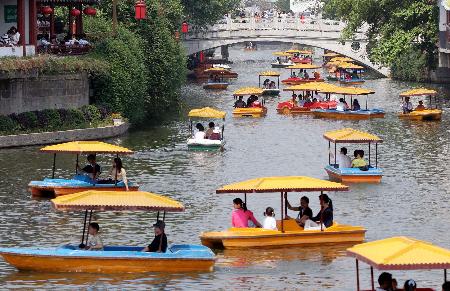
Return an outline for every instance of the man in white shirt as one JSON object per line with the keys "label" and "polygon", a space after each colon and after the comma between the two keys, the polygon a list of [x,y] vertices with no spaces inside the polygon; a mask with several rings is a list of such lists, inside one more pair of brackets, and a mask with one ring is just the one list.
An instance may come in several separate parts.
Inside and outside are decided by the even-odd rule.
{"label": "man in white shirt", "polygon": [[402,105],[403,112],[404,114],[409,113],[413,111],[413,106],[411,102],[410,103],[410,99],[409,97],[405,97],[405,99]]}
{"label": "man in white shirt", "polygon": [[[350,157],[348,156],[347,155],[347,149],[346,147],[342,147],[337,155],[336,160],[336,162],[339,168],[351,168],[351,166],[352,162]],[[330,155],[332,159],[334,158],[334,154],[330,152]]]}

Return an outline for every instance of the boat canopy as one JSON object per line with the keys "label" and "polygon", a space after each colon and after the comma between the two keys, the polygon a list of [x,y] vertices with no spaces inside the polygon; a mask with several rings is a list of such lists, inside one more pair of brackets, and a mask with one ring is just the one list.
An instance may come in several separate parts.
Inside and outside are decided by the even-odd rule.
{"label": "boat canopy", "polygon": [[324,57],[339,57],[340,55],[336,53],[330,52],[331,53],[327,53],[322,56]]}
{"label": "boat canopy", "polygon": [[47,146],[40,149],[41,152],[52,153],[58,153],[87,154],[103,153],[116,154],[133,154],[133,151],[123,147],[98,141],[75,141],[53,145]]}
{"label": "boat canopy", "polygon": [[335,85],[329,83],[321,82],[312,82],[308,83],[305,83],[288,87],[282,90],[287,91],[317,91],[328,90],[332,90],[339,87]]}
{"label": "boat canopy", "polygon": [[354,60],[350,58],[346,57],[335,57],[329,60],[332,62],[338,61],[341,62],[353,62]]}
{"label": "boat canopy", "polygon": [[263,89],[256,87],[243,87],[245,88],[241,88],[234,92],[234,96],[255,95],[258,95],[256,96],[263,94]]}
{"label": "boat canopy", "polygon": [[292,56],[292,54],[285,52],[274,52],[273,55],[275,56],[288,57]]}
{"label": "boat canopy", "polygon": [[289,49],[291,50],[287,50],[286,53],[293,54],[312,55],[314,53],[311,51],[305,50],[293,49]]}
{"label": "boat canopy", "polygon": [[407,97],[414,96],[433,96],[437,95],[437,91],[429,89],[421,88],[417,88],[415,89],[409,90],[401,93],[400,96],[404,97],[409,96]]}
{"label": "boat canopy", "polygon": [[450,250],[445,249],[434,245],[428,242],[406,237],[394,237],[376,241],[359,244],[347,249],[347,256],[353,257],[366,263],[380,270],[411,270],[434,269],[446,269],[450,268]]}
{"label": "boat canopy", "polygon": [[273,71],[263,71],[265,72],[260,72],[259,75],[260,76],[277,77],[281,75],[279,72]]}
{"label": "boat canopy", "polygon": [[92,190],[61,196],[51,200],[54,209],[64,211],[84,210],[97,211],[157,211],[180,212],[184,211],[184,207],[180,202],[160,195],[148,192],[138,191],[128,192],[130,191],[99,191]]}
{"label": "boat canopy", "polygon": [[226,113],[227,112],[222,111],[209,107],[203,107],[205,108],[196,109],[192,109],[189,113],[188,115],[189,117],[206,118],[221,119],[225,119]]}
{"label": "boat canopy", "polygon": [[321,89],[318,90],[323,93],[328,93],[342,95],[366,95],[373,94],[376,92],[375,91],[368,89],[353,87],[347,87],[333,86],[335,87],[328,86],[328,87]]}
{"label": "boat canopy", "polygon": [[329,131],[324,134],[324,138],[334,143],[373,143],[381,143],[382,139],[375,135],[365,132],[357,130],[350,128],[346,128],[338,130]]}
{"label": "boat canopy", "polygon": [[228,72],[229,70],[222,67],[213,67],[211,68],[205,69],[204,72],[219,73]]}
{"label": "boat canopy", "polygon": [[283,177],[267,177],[257,178],[241,182],[230,184],[216,190],[216,193],[263,193],[286,192],[301,192],[324,191],[348,191],[348,186],[342,184],[304,176],[285,176]]}
{"label": "boat canopy", "polygon": [[293,66],[286,67],[286,69],[317,69],[321,68],[321,66],[310,64],[296,63],[298,64],[291,65]]}
{"label": "boat canopy", "polygon": [[338,65],[338,68],[345,69],[364,69],[364,67],[359,65],[344,61],[340,61],[342,62]]}

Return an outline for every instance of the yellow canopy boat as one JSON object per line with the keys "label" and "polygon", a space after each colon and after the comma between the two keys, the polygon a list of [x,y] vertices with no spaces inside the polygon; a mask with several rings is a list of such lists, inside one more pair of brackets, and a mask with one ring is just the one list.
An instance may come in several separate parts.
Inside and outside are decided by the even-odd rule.
{"label": "yellow canopy boat", "polygon": [[[450,268],[450,250],[435,246],[428,242],[406,237],[393,237],[390,238],[359,244],[347,249],[347,256],[356,258],[356,277],[357,291],[360,291],[359,261],[364,262],[370,266],[371,276],[371,290],[375,291],[374,276],[373,268],[380,270],[423,270],[444,269],[444,282],[447,282],[447,269]],[[430,288],[419,288],[416,290],[434,290]]]}
{"label": "yellow canopy boat", "polygon": [[285,177],[270,177],[258,178],[228,185],[216,190],[216,193],[243,193],[246,201],[247,194],[254,193],[281,193],[281,219],[277,221],[277,226],[278,230],[270,230],[258,228],[231,228],[225,231],[209,232],[204,232],[200,236],[203,245],[213,248],[246,248],[269,247],[292,246],[313,244],[340,243],[358,243],[364,240],[366,230],[361,226],[342,225],[334,222],[330,228],[315,230],[305,230],[296,223],[295,219],[286,219],[287,209],[287,200],[282,198],[289,192],[340,191],[347,191],[349,187],[342,184],[303,176],[289,176]]}
{"label": "yellow canopy boat", "polygon": [[[195,245],[173,245],[160,252],[143,252],[144,246],[104,246],[102,250],[85,250],[89,234],[86,230],[91,222],[93,211],[157,211],[157,224],[164,222],[166,212],[179,212],[184,211],[184,205],[172,199],[148,192],[92,191],[86,191],[56,198],[52,200],[52,205],[56,210],[67,211],[85,211],[83,233],[80,246],[66,245],[55,248],[0,248],[0,253],[6,261],[18,269],[28,271],[59,272],[115,273],[173,272],[204,271],[212,271],[215,261],[215,257],[211,250],[203,246]],[[163,217],[160,221],[159,211],[163,211]]]}
{"label": "yellow canopy boat", "polygon": [[[423,107],[423,108],[418,107],[414,109],[410,110],[404,109],[402,113],[399,114],[399,118],[414,120],[441,120],[442,114],[442,110],[438,109],[437,104],[436,95],[437,97],[437,91],[428,89],[420,88],[409,90],[400,94],[402,101],[407,102],[410,97],[419,96],[429,96],[430,107],[428,108]],[[434,107],[433,104],[433,98],[434,100]]]}
{"label": "yellow canopy boat", "polygon": [[[334,163],[332,163],[332,158],[330,153],[329,156],[329,165],[326,166],[325,169],[331,180],[338,181],[344,183],[377,183],[381,182],[382,176],[382,170],[378,166],[378,143],[382,143],[382,139],[375,135],[365,132],[349,128],[344,128],[344,129],[329,131],[324,134],[324,138],[328,141],[328,151],[331,153],[331,143],[334,143]],[[347,168],[337,163],[337,143],[342,144],[368,144],[368,166],[363,168]],[[371,144],[375,144],[375,166],[371,166]]]}
{"label": "yellow canopy boat", "polygon": [[345,61],[343,59],[339,60],[341,61],[337,66],[337,68],[339,72],[339,82],[345,84],[352,85],[363,84],[365,81],[363,77],[364,67],[350,62]]}
{"label": "yellow canopy boat", "polygon": [[252,98],[255,100],[248,102],[246,107],[236,107],[233,111],[233,117],[264,117],[267,113],[267,109],[264,105],[266,101],[264,99],[258,100],[258,96],[261,96],[263,93],[263,89],[255,87],[246,87],[236,90],[233,95],[235,99],[246,96],[250,96],[249,99]]}
{"label": "yellow canopy boat", "polygon": [[[127,189],[123,181],[117,181],[117,177],[110,183],[100,183],[86,175],[82,175],[78,173],[79,163],[79,156],[83,154],[114,154],[118,157],[121,155],[128,155],[133,154],[133,151],[123,147],[98,141],[75,141],[52,145],[40,149],[40,152],[47,153],[53,153],[52,177],[39,181],[31,181],[28,186],[31,192],[32,196],[57,196],[70,194],[82,191],[92,190],[119,191]],[[76,154],[75,176],[70,179],[55,179],[56,163],[56,155],[61,153]],[[128,187],[130,191],[138,191],[138,185],[128,181]]]}
{"label": "yellow canopy boat", "polygon": [[[188,114],[190,120],[189,127],[190,133],[190,137],[187,142],[188,148],[190,150],[202,151],[219,150],[223,150],[225,145],[224,134],[224,127],[226,112],[217,110],[217,109],[209,107],[203,107],[205,108],[192,109]],[[198,119],[206,119],[210,120],[215,119],[221,119],[223,123],[221,128],[217,126],[214,129],[215,133],[213,132],[215,136],[214,138],[210,137],[211,138],[196,139],[194,134],[193,119]]]}
{"label": "yellow canopy boat", "polygon": [[205,70],[204,72],[210,74],[207,82],[203,84],[203,88],[206,89],[214,89],[223,90],[228,88],[229,82],[225,81],[224,77],[224,73],[225,74],[229,73],[229,70],[222,67],[213,67]]}
{"label": "yellow canopy boat", "polygon": [[[263,91],[262,95],[278,96],[280,92],[280,72],[270,71],[259,72],[259,79],[258,86],[263,89]],[[276,77],[277,79],[277,84],[276,88],[270,88],[272,87],[266,85],[262,87],[261,84],[261,77],[268,77],[264,82],[268,80],[269,81],[271,80],[268,78],[272,78]]]}

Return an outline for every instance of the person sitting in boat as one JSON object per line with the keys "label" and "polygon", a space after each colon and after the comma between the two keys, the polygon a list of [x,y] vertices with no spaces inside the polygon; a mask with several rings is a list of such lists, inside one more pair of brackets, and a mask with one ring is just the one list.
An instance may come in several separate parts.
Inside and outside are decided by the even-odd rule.
{"label": "person sitting in boat", "polygon": [[85,250],[98,251],[103,250],[103,245],[102,240],[98,232],[100,228],[98,223],[93,222],[89,224],[88,230],[89,236],[86,247],[84,248]]}
{"label": "person sitting in boat", "polygon": [[250,107],[254,108],[258,108],[262,107],[262,105],[260,101],[259,101],[257,96],[254,96],[257,98],[251,103]]}
{"label": "person sitting in boat", "polygon": [[297,96],[294,92],[292,95],[291,101],[290,99],[289,103],[290,103],[294,106],[296,107],[297,105],[298,107]]}
{"label": "person sitting in boat", "polygon": [[241,228],[245,228],[250,227],[249,222],[250,220],[252,224],[252,225],[257,226],[255,227],[261,228],[262,226],[256,219],[254,216],[252,211],[248,210],[245,203],[239,198],[235,198],[233,201],[233,205],[235,210],[233,210],[232,215],[232,227]]}
{"label": "person sitting in boat", "polygon": [[356,70],[353,70],[352,74],[351,72],[351,79],[359,79],[359,77]]}
{"label": "person sitting in boat", "polygon": [[281,58],[280,57],[276,57],[278,58],[276,59],[278,64],[282,64]]}
{"label": "person sitting in boat", "polygon": [[352,106],[352,111],[359,111],[361,108],[358,100],[356,99],[354,99]]}
{"label": "person sitting in boat", "polygon": [[326,228],[332,226],[333,222],[333,207],[331,199],[329,198],[327,194],[320,194],[319,198],[321,209],[317,215],[305,221],[305,225],[304,228],[307,229],[319,229],[321,228],[321,224]]}
{"label": "person sitting in boat", "polygon": [[205,135],[205,139],[210,139],[210,137],[213,132],[215,127],[215,123],[213,122],[209,122],[209,124],[207,125],[210,127],[206,130]]}
{"label": "person sitting in boat", "polygon": [[314,75],[314,79],[317,80],[321,79],[319,78],[321,77],[319,72],[315,71],[313,75]]}
{"label": "person sitting in boat", "polygon": [[208,83],[214,83],[214,78],[212,74],[211,74],[208,79]]}
{"label": "person sitting in boat", "polygon": [[[295,219],[299,226],[303,227],[305,225],[305,221],[312,218],[313,217],[313,213],[309,206],[309,198],[305,196],[301,197],[300,200],[300,205],[297,207],[292,207],[288,200],[287,199],[287,195],[285,192],[284,197],[286,201],[286,204],[289,210],[295,211],[299,211],[299,212],[296,219]],[[286,218],[289,219],[290,217],[286,215]]]}
{"label": "person sitting in boat", "polygon": [[367,162],[365,161],[363,157],[364,157],[364,151],[362,150],[355,150],[354,153],[354,157],[355,157],[352,161],[351,167],[354,168],[360,168],[365,167],[367,166]]}
{"label": "person sitting in boat", "polygon": [[387,272],[384,272],[380,274],[378,278],[379,287],[376,288],[376,291],[385,291],[392,290],[392,279],[393,281],[392,274],[391,274]]}
{"label": "person sitting in boat", "polygon": [[[109,172],[109,176],[110,178],[105,181],[109,184],[110,183],[115,183],[116,180],[118,182],[116,183],[123,182],[125,186],[127,191],[129,190],[127,178],[126,174],[126,170],[123,167],[122,162],[120,158],[116,157],[117,158],[114,158],[112,167],[110,171]],[[99,183],[105,182],[103,181],[99,181]]]}
{"label": "person sitting in boat", "polygon": [[259,99],[258,98],[256,95],[251,95],[247,100],[247,107],[252,107],[253,102]]}
{"label": "person sitting in boat", "polygon": [[277,87],[276,88],[276,83],[273,81],[271,81],[269,85],[269,89],[276,89]]}
{"label": "person sitting in boat", "polygon": [[291,75],[289,76],[292,78],[297,78],[297,76],[295,72],[296,71],[292,71]]}
{"label": "person sitting in boat", "polygon": [[422,111],[426,109],[426,108],[423,104],[423,102],[424,101],[420,100],[418,105],[415,109],[415,111]]}
{"label": "person sitting in boat", "polygon": [[411,102],[410,103],[410,99],[409,97],[405,97],[404,101],[402,105],[402,109],[404,114],[411,113],[413,110],[413,106]]}
{"label": "person sitting in boat", "polygon": [[80,173],[87,175],[93,180],[97,180],[99,176],[101,173],[101,167],[96,162],[96,155],[94,154],[89,154],[87,157],[88,164],[86,166],[81,169],[78,164],[76,166],[78,171],[80,171]]}
{"label": "person sitting in boat", "polygon": [[339,98],[339,102],[336,107],[336,111],[342,111],[342,112],[347,110],[349,109],[347,104],[344,99],[345,98]]}
{"label": "person sitting in boat", "polygon": [[312,101],[312,96],[310,92],[311,91],[307,91],[304,98],[306,103],[311,103]]}
{"label": "person sitting in boat", "polygon": [[406,291],[416,291],[417,289],[417,284],[414,279],[409,279],[405,281],[403,290]]}
{"label": "person sitting in boat", "polygon": [[205,131],[204,127],[201,123],[197,123],[196,125],[196,129],[199,130],[195,133],[194,138],[194,139],[199,140],[205,139]]}
{"label": "person sitting in boat", "polygon": [[312,103],[318,103],[318,102],[317,98],[313,98]]}
{"label": "person sitting in boat", "polygon": [[287,62],[289,65],[293,65],[292,59],[290,58],[289,57]]}
{"label": "person sitting in boat", "polygon": [[269,88],[269,84],[270,80],[268,79],[266,79],[263,83],[263,89],[268,89]]}
{"label": "person sitting in boat", "polygon": [[299,78],[303,79],[304,77],[304,73],[303,69],[300,69],[299,73],[298,74],[298,78]]}
{"label": "person sitting in boat", "polygon": [[310,79],[308,78],[310,78],[308,73],[305,69],[304,74],[304,78],[302,79],[308,80]]}
{"label": "person sitting in boat", "polygon": [[264,229],[273,230],[278,230],[277,228],[274,210],[272,207],[267,207],[265,212],[264,213],[265,218],[263,222],[263,227]]}
{"label": "person sitting in boat", "polygon": [[146,252],[152,252],[165,253],[167,249],[168,244],[167,241],[167,237],[164,230],[165,230],[165,225],[164,221],[160,220],[158,220],[154,225],[153,223],[155,237],[154,238],[152,242],[146,247],[141,251]]}
{"label": "person sitting in boat", "polygon": [[351,79],[351,75],[347,72],[346,71],[344,76],[346,81],[350,81]]}
{"label": "person sitting in boat", "polygon": [[213,130],[212,134],[209,137],[210,140],[221,140],[221,132],[219,127],[215,127]]}
{"label": "person sitting in boat", "polygon": [[243,101],[243,96],[239,96],[237,101],[235,102],[234,107],[235,108],[243,108],[247,107],[245,101]]}
{"label": "person sitting in boat", "polygon": [[[342,147],[336,157],[337,166],[340,168],[351,168],[352,166],[352,161],[350,157],[347,154],[348,151],[346,147]],[[334,155],[332,151],[330,151],[330,159],[332,160],[334,159]]]}

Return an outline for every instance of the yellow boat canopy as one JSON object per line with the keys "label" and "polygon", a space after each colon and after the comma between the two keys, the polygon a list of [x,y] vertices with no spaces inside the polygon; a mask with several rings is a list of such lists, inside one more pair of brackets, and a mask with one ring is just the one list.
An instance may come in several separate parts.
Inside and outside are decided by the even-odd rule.
{"label": "yellow boat canopy", "polygon": [[435,246],[428,242],[406,237],[394,237],[376,241],[359,244],[347,249],[347,255],[362,261],[379,270],[410,270],[433,269],[446,269],[450,268],[450,250]]}
{"label": "yellow boat canopy", "polygon": [[375,91],[368,89],[353,87],[342,87],[338,86],[330,87],[332,86],[325,88],[324,88],[320,91],[324,93],[330,93],[342,95],[366,95],[373,94],[376,92]]}
{"label": "yellow boat canopy", "polygon": [[256,87],[243,87],[245,88],[241,88],[234,92],[234,96],[238,96],[253,95],[257,95],[257,96],[262,94],[263,93],[263,89]]}
{"label": "yellow boat canopy", "polygon": [[305,83],[288,87],[282,90],[287,91],[313,91],[332,90],[339,87],[337,86],[329,83],[321,82],[312,82],[308,83]]}
{"label": "yellow boat canopy", "polygon": [[189,112],[188,116],[191,117],[204,118],[221,119],[225,119],[226,113],[227,112],[222,111],[209,107],[205,107],[203,108],[197,109],[193,109]]}
{"label": "yellow boat canopy", "polygon": [[206,72],[210,72],[215,73],[228,72],[228,70],[224,68],[220,67],[211,67],[213,68],[209,68],[203,71]]}
{"label": "yellow boat canopy", "polygon": [[285,52],[274,52],[273,55],[276,56],[288,57],[292,56],[292,54]]}
{"label": "yellow boat canopy", "polygon": [[353,62],[354,60],[350,58],[346,57],[335,57],[329,60],[333,62],[335,61],[342,62]]}
{"label": "yellow boat canopy", "polygon": [[433,96],[437,95],[437,91],[429,89],[421,88],[416,88],[418,89],[414,89],[406,91],[401,93],[400,96],[404,97],[407,96],[429,96],[427,95]]}
{"label": "yellow boat canopy", "polygon": [[364,69],[364,67],[359,65],[343,61],[338,65],[338,68],[347,69]]}
{"label": "yellow boat canopy", "polygon": [[286,176],[284,177],[266,177],[258,178],[236,183],[230,184],[216,190],[216,193],[263,193],[286,192],[301,192],[324,191],[348,191],[348,186],[338,183],[302,176]]}
{"label": "yellow boat canopy", "polygon": [[82,210],[107,211],[159,211],[180,212],[184,211],[184,206],[178,201],[149,192],[135,191],[99,191],[92,190],[61,196],[51,200],[53,207],[57,210],[65,211]]}
{"label": "yellow boat canopy", "polygon": [[289,49],[291,50],[287,50],[286,53],[292,54],[296,54],[311,55],[313,54],[312,51],[305,50],[293,49]]}
{"label": "yellow boat canopy", "polygon": [[298,63],[291,66],[285,68],[287,69],[317,69],[321,68],[321,66],[310,64],[306,64]]}
{"label": "yellow boat canopy", "polygon": [[87,154],[105,153],[114,154],[133,154],[133,151],[123,147],[98,141],[74,141],[70,142],[47,146],[40,149],[41,152],[50,153],[58,153]]}
{"label": "yellow boat canopy", "polygon": [[330,52],[331,53],[327,53],[322,56],[324,57],[339,57],[340,55],[336,53]]}
{"label": "yellow boat canopy", "polygon": [[371,142],[376,143],[381,143],[382,139],[375,135],[365,132],[357,130],[350,128],[346,128],[338,130],[329,131],[324,134],[324,138],[334,143],[367,143]]}
{"label": "yellow boat canopy", "polygon": [[260,71],[259,76],[261,76],[277,77],[281,75],[279,72],[273,71],[263,71],[265,72],[261,72]]}

